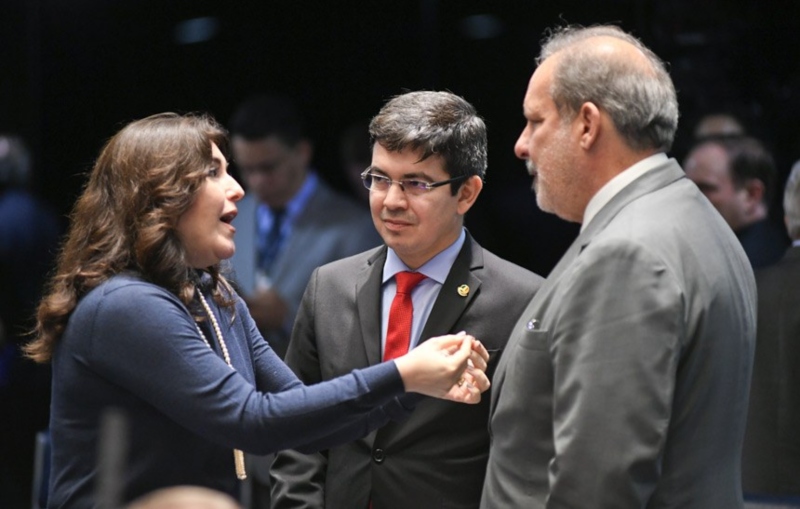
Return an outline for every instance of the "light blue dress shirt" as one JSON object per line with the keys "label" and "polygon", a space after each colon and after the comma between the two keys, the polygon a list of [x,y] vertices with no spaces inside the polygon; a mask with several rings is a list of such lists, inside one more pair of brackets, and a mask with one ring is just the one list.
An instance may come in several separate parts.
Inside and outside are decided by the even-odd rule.
{"label": "light blue dress shirt", "polygon": [[[420,267],[417,271],[427,276],[412,291],[413,317],[410,342],[410,349],[419,343],[423,327],[428,319],[439,292],[464,244],[466,236],[464,228],[455,242]],[[382,283],[382,325],[381,332],[382,356],[384,351],[390,310],[392,302],[396,293],[396,281],[394,277],[398,272],[411,271],[389,247],[383,270]]]}

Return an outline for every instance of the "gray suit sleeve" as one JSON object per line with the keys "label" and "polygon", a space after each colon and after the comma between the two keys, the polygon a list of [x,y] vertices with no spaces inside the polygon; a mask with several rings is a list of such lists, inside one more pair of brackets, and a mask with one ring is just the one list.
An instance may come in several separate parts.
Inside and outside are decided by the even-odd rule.
{"label": "gray suit sleeve", "polygon": [[590,246],[580,257],[575,270],[562,281],[563,295],[554,328],[551,349],[554,371],[554,404],[553,427],[555,454],[549,468],[550,491],[547,507],[581,507],[591,500],[594,508],[645,507],[660,475],[662,455],[670,423],[676,372],[683,339],[682,320],[685,309],[684,295],[669,267],[647,248],[617,240]]}

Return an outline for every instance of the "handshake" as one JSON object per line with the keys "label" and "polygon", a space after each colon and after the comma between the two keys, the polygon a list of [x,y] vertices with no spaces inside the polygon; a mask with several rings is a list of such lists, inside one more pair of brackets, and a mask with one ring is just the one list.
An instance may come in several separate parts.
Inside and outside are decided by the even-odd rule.
{"label": "handshake", "polygon": [[434,397],[459,402],[473,404],[480,402],[482,393],[490,387],[490,382],[485,373],[489,357],[488,352],[479,340],[463,332],[457,334],[435,337],[423,342],[406,354],[394,360],[402,378],[407,392],[415,392]]}

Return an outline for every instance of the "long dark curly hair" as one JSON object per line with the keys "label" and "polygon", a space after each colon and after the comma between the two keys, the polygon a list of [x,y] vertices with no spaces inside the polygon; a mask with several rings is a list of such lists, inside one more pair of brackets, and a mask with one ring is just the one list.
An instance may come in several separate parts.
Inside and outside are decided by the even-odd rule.
{"label": "long dark curly hair", "polygon": [[[73,310],[83,295],[120,272],[131,271],[173,293],[188,306],[193,299],[198,276],[186,261],[186,252],[176,232],[177,221],[192,204],[212,162],[212,141],[225,154],[229,153],[227,131],[207,114],[162,113],[131,122],[106,143],[90,173],[88,181],[71,214],[69,230],[59,255],[56,271],[38,308],[33,340],[25,346],[26,355],[38,362],[48,362]],[[215,300],[224,305],[232,305],[219,289],[231,289],[216,265],[203,270],[212,277]]]}

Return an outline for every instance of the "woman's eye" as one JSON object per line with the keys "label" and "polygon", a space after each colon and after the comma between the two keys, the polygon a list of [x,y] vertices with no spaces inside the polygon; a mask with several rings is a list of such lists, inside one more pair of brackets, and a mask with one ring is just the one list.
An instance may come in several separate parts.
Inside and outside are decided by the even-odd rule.
{"label": "woman's eye", "polygon": [[219,171],[217,168],[210,168],[208,171],[208,175],[211,177],[215,177],[218,175]]}

